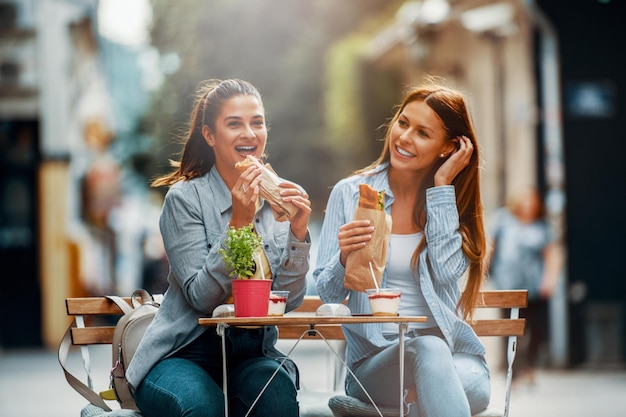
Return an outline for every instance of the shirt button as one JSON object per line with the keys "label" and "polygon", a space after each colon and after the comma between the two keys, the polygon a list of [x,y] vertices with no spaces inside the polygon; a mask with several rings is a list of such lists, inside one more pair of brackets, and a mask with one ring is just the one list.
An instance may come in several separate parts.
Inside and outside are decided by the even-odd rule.
{"label": "shirt button", "polygon": [[255,221],[257,224],[260,223],[260,219],[258,218],[256,218]]}
{"label": "shirt button", "polygon": [[265,244],[264,247],[265,249],[269,249],[269,245],[267,244]]}
{"label": "shirt button", "polygon": [[434,302],[430,304],[432,305],[430,306],[435,307],[435,303]]}
{"label": "shirt button", "polygon": [[295,246],[291,246],[291,250],[294,251],[296,250],[296,247]]}

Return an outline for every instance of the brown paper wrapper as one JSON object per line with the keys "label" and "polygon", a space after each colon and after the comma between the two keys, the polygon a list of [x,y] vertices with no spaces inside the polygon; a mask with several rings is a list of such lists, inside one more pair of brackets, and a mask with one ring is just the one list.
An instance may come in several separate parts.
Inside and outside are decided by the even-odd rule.
{"label": "brown paper wrapper", "polygon": [[304,195],[306,191],[298,185],[290,181],[280,178],[273,169],[270,164],[263,164],[253,157],[249,156],[246,160],[236,165],[236,166],[242,173],[251,163],[261,168],[261,180],[259,186],[259,195],[269,203],[274,215],[275,220],[280,222],[288,220],[298,212],[299,208],[292,204],[282,201],[279,184],[283,182],[288,182],[296,185]]}
{"label": "brown paper wrapper", "polygon": [[386,263],[392,223],[391,216],[384,211],[357,207],[355,211],[355,220],[369,219],[374,228],[371,240],[362,248],[352,252],[348,256],[346,262],[346,271],[344,279],[344,287],[348,289],[361,292],[365,292],[366,289],[375,288],[369,264],[371,262],[377,282],[380,288],[381,282]]}
{"label": "brown paper wrapper", "polygon": [[[276,221],[280,222],[288,220],[298,212],[299,208],[292,204],[282,201],[279,184],[282,182],[292,182],[283,179],[278,176],[273,169],[270,164],[266,164],[262,173],[262,178],[260,184],[260,193],[261,197],[268,201],[273,212]],[[300,191],[304,193],[304,191],[299,185]]]}

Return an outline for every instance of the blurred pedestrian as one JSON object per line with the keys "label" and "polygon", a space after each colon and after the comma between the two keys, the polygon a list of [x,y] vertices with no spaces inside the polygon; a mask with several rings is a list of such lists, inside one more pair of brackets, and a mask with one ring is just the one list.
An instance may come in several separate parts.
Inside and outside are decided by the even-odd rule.
{"label": "blurred pedestrian", "polygon": [[[256,88],[247,81],[231,80],[203,82],[196,99],[180,161],[173,172],[157,179],[152,185],[170,187],[165,198],[159,224],[170,268],[167,291],[155,317],[145,334],[126,373],[137,405],[145,417],[208,416],[224,416],[224,406],[221,338],[214,327],[203,327],[198,324],[198,318],[211,316],[214,309],[228,300],[232,290],[232,278],[219,253],[230,227],[239,228],[253,224],[255,232],[263,236],[263,253],[271,270],[273,289],[290,291],[287,306],[288,311],[299,306],[305,294],[310,242],[308,223],[311,211],[309,198],[296,184],[284,182],[279,185],[282,202],[291,202],[298,210],[286,221],[278,222],[268,202],[259,197],[261,168],[253,165],[241,173],[235,165],[250,156],[260,158],[264,155],[268,131],[262,99]],[[297,369],[292,361],[281,362],[285,355],[276,349],[277,331],[275,326],[249,328],[232,326],[226,329],[228,364],[229,416],[244,416],[259,394],[265,389],[251,412],[250,416],[294,417],[298,415],[297,388]]]}
{"label": "blurred pedestrian", "polygon": [[541,350],[548,338],[548,302],[555,290],[561,270],[562,258],[560,247],[556,242],[549,223],[546,218],[544,205],[540,194],[536,187],[528,186],[520,189],[510,197],[506,206],[495,211],[490,220],[491,248],[489,278],[496,289],[528,289],[528,307],[521,310],[520,316],[527,319],[526,336],[518,340],[518,347],[514,367],[513,378],[517,381],[522,377],[532,384],[535,380],[535,369],[539,363]]}

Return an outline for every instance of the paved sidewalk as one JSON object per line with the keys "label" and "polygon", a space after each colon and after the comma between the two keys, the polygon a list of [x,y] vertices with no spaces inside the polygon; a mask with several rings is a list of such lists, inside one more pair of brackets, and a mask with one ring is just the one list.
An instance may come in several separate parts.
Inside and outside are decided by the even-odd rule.
{"label": "paved sidewalk", "polygon": [[[509,417],[554,417],[558,416],[575,417],[625,417],[626,411],[626,369],[611,370],[543,370],[538,372],[535,386],[520,386],[513,391]],[[79,417],[81,409],[87,402],[67,384],[57,358],[56,351],[38,350],[0,350],[0,417],[34,417],[42,415],[49,417]],[[320,391],[332,386],[334,359],[321,351],[318,346],[300,345],[292,355],[300,367],[304,385],[311,391]],[[108,369],[110,365],[110,351],[104,347],[96,347],[92,353],[94,375],[102,375],[101,381],[95,381],[97,390],[106,388]],[[493,390],[492,401],[494,406],[502,408],[504,397],[504,376],[496,373],[493,377]],[[82,365],[79,352],[75,351],[68,357],[68,365],[76,375],[81,375]],[[320,396],[317,401],[323,402],[324,396]],[[314,355],[326,355],[320,359]]]}

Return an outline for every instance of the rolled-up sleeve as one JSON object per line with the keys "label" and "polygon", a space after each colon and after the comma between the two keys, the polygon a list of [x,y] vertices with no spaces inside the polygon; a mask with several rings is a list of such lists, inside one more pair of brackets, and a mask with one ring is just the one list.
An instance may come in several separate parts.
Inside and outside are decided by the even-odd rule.
{"label": "rolled-up sleeve", "polygon": [[[219,241],[213,242],[208,242],[205,222],[198,198],[189,198],[196,195],[191,191],[192,186],[181,182],[181,186],[171,188],[166,196],[160,219],[160,227],[169,263],[172,271],[171,278],[176,279],[187,299],[196,310],[209,314],[218,305],[224,301],[231,291],[230,279],[218,252],[223,242]],[[184,192],[180,187],[186,187],[190,188]],[[223,236],[216,235],[216,239],[223,239]]]}
{"label": "rolled-up sleeve", "polygon": [[468,266],[468,262],[462,250],[462,236],[459,230],[459,220],[454,185],[429,188],[426,194],[426,204],[427,220],[425,228],[428,255],[433,274],[431,279],[441,285],[450,285],[456,283],[466,270]]}
{"label": "rolled-up sleeve", "polygon": [[344,286],[345,267],[340,263],[340,250],[338,240],[339,227],[352,220],[354,206],[352,192],[346,182],[340,181],[332,190],[326,207],[325,216],[320,236],[320,244],[317,259],[317,266],[313,273],[316,282],[318,294],[324,303],[338,303],[343,301],[347,296],[349,292]]}

